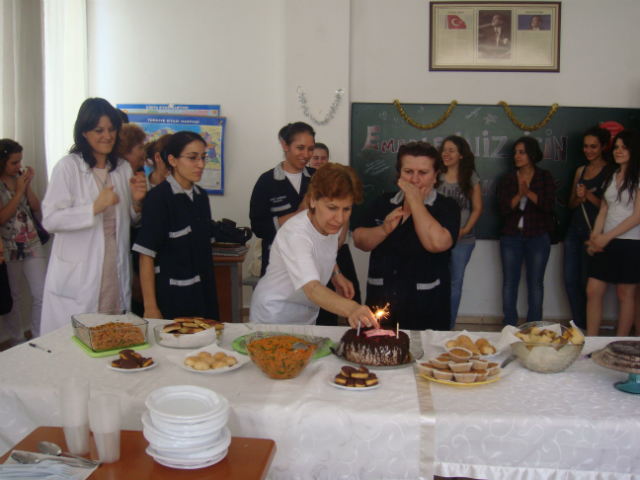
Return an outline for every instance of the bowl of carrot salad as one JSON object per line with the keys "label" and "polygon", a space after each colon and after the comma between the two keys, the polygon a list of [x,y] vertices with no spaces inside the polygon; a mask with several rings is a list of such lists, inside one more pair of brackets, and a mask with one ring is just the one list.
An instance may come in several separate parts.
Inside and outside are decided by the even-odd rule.
{"label": "bowl of carrot salad", "polygon": [[272,332],[256,332],[245,337],[247,352],[252,361],[261,369],[266,376],[273,379],[289,379],[294,378],[302,372],[314,356],[318,346],[304,335],[295,335]]}

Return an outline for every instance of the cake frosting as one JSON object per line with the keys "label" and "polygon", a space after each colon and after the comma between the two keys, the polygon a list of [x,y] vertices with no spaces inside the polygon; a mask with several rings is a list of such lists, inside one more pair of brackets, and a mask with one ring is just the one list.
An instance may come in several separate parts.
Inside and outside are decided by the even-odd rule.
{"label": "cake frosting", "polygon": [[350,329],[345,333],[340,342],[340,348],[345,359],[351,362],[365,365],[384,366],[390,366],[403,364],[410,361],[410,356],[409,352],[410,342],[408,335],[400,330],[396,338],[396,331],[370,328],[369,329],[361,328],[359,336],[356,329]]}

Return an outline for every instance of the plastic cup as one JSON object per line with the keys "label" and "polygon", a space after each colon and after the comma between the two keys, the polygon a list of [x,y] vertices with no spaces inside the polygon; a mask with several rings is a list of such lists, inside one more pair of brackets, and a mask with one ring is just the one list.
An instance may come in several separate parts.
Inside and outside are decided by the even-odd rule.
{"label": "plastic cup", "polygon": [[112,463],[118,461],[120,457],[120,432],[121,424],[120,401],[119,396],[115,395],[105,394],[89,399],[89,414],[90,426],[93,433],[98,452],[99,460],[105,463]]}
{"label": "plastic cup", "polygon": [[90,393],[90,383],[88,379],[84,377],[69,377],[62,381],[59,386],[58,395],[60,403],[61,424],[65,435],[65,439],[67,446],[69,452],[76,455],[84,455],[89,453],[89,423],[88,404]]}

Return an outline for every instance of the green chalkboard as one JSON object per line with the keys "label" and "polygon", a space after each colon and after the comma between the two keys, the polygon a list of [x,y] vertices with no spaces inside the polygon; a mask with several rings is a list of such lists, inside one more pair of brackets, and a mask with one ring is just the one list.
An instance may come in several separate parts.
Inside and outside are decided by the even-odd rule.
{"label": "green chalkboard", "polygon": [[[461,135],[468,140],[476,157],[476,167],[481,180],[484,210],[475,230],[477,238],[496,239],[500,236],[503,221],[497,210],[496,187],[512,166],[514,141],[526,134],[512,123],[501,106],[475,105],[457,105],[448,119],[434,130],[421,130],[411,126],[402,118],[393,104],[352,103],[350,165],[355,168],[363,181],[365,193],[364,202],[354,208],[351,225],[355,225],[364,210],[377,196],[386,191],[397,191],[395,180],[396,153],[401,144],[414,140],[427,141],[439,147],[443,138],[451,134]],[[585,162],[582,150],[583,134],[590,126],[613,121],[628,129],[637,129],[640,124],[640,109],[565,107],[560,107],[546,126],[529,134],[541,142],[544,158],[538,165],[552,173],[556,186],[556,211],[561,223],[561,236],[565,233],[572,213],[567,206],[576,169]],[[405,113],[418,124],[429,124],[439,119],[449,105],[402,104]],[[549,107],[513,106],[512,110],[517,119],[525,124],[534,125],[542,121],[549,111]]]}

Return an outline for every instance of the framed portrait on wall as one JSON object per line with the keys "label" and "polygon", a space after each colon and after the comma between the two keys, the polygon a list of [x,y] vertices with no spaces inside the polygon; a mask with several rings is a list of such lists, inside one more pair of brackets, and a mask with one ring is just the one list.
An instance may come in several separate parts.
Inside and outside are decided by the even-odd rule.
{"label": "framed portrait on wall", "polygon": [[561,2],[430,2],[430,38],[429,59],[431,71],[515,71],[538,72],[560,72],[560,24]]}

